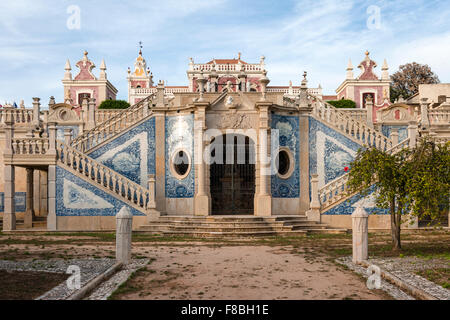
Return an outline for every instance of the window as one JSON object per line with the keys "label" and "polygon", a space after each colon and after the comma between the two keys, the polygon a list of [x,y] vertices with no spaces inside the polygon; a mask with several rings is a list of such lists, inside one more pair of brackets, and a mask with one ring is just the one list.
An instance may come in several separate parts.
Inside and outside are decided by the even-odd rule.
{"label": "window", "polygon": [[286,179],[290,177],[292,174],[294,167],[293,158],[291,153],[289,149],[285,148],[280,150],[276,158],[276,164],[277,172],[280,178]]}
{"label": "window", "polygon": [[179,150],[174,153],[174,154],[172,158],[172,166],[171,166],[174,176],[175,176],[179,179],[184,179],[188,174],[189,173],[191,164],[190,163],[190,158],[188,154],[188,153],[183,150]]}

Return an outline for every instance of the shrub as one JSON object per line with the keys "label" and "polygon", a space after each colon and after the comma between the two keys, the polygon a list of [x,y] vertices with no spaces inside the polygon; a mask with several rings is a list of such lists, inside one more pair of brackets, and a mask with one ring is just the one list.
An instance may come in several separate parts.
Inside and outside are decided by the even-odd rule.
{"label": "shrub", "polygon": [[126,109],[130,107],[130,104],[127,102],[123,100],[104,100],[100,105],[98,109]]}
{"label": "shrub", "polygon": [[347,99],[341,99],[343,100],[330,101],[326,101],[330,104],[337,108],[356,108],[356,104],[354,101]]}

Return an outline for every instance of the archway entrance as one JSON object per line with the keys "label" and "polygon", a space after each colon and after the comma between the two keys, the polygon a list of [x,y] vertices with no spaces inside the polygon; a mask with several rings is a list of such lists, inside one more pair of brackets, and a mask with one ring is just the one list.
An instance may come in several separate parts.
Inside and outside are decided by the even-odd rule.
{"label": "archway entrance", "polygon": [[211,143],[211,155],[213,162],[210,166],[210,175],[211,215],[241,215],[254,213],[255,175],[255,148],[253,140],[244,135],[235,134],[216,137]]}

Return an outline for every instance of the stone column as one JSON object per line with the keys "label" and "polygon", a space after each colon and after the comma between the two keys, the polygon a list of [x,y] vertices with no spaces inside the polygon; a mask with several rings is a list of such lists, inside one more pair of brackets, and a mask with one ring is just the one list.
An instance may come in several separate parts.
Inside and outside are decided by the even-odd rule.
{"label": "stone column", "polygon": [[47,171],[42,170],[41,172],[40,170],[40,185],[39,183],[40,191],[40,215],[45,217],[48,213],[48,176]]}
{"label": "stone column", "polygon": [[397,145],[399,142],[399,137],[398,128],[392,128],[392,133],[391,131],[390,137],[393,143],[393,146]]}
{"label": "stone column", "polygon": [[68,128],[65,128],[64,131],[64,142],[66,145],[70,145],[72,138],[72,129]]}
{"label": "stone column", "polygon": [[133,217],[128,207],[124,206],[122,208],[116,216],[116,261],[124,264],[128,264],[131,260],[131,253],[132,231],[132,223]]}
{"label": "stone column", "polygon": [[366,211],[361,207],[357,207],[352,214],[352,234],[353,242],[352,253],[352,257],[353,263],[360,263],[360,262],[368,259],[368,215]]}
{"label": "stone column", "polygon": [[368,126],[372,128],[374,127],[373,120],[373,101],[370,95],[366,97],[366,111],[367,119],[366,119]]}
{"label": "stone column", "polygon": [[4,203],[3,226],[3,231],[10,231],[16,229],[15,200],[15,167],[10,164],[5,163],[12,163],[13,152],[12,147],[12,139],[14,135],[14,123],[13,116],[11,110],[5,109],[4,131],[5,139],[5,147],[3,153],[3,158],[5,162],[4,173]]}
{"label": "stone column", "polygon": [[4,172],[4,204],[3,227],[3,231],[10,231],[16,229],[15,200],[15,167],[12,165],[5,165]]}
{"label": "stone column", "polygon": [[197,191],[194,200],[194,215],[201,216],[206,216],[210,214],[210,197],[206,191],[206,186],[207,166],[203,158],[204,148],[205,150],[204,131],[206,128],[206,115],[205,111],[209,103],[196,103],[195,105],[197,109],[195,116],[194,137],[195,157],[194,155],[197,177]]}
{"label": "stone column", "polygon": [[42,198],[41,189],[41,171],[36,169],[34,170],[33,179],[33,204],[35,215],[36,216],[40,216],[42,215],[41,206],[41,196]]}
{"label": "stone column", "polygon": [[56,133],[57,131],[56,122],[50,122],[48,123],[49,139],[49,148],[47,152],[48,155],[52,154],[56,155]]}
{"label": "stone column", "polygon": [[416,146],[417,134],[417,125],[415,121],[411,121],[409,122],[408,131],[408,136],[410,139],[410,147],[414,148]]}
{"label": "stone column", "polygon": [[165,183],[165,117],[164,113],[158,112],[155,115],[155,133],[156,131],[155,140],[155,165],[156,187],[156,210],[160,212],[160,215],[165,215],[166,213]]}
{"label": "stone column", "polygon": [[40,120],[40,98],[34,97],[33,100],[33,119],[32,124],[35,130],[38,126],[39,128]]}
{"label": "stone column", "polygon": [[319,193],[318,182],[319,184],[318,174],[312,174],[311,177],[311,201],[309,206],[309,210],[306,213],[308,220],[312,221],[321,222],[320,205]]}
{"label": "stone column", "polygon": [[430,126],[429,118],[428,113],[428,107],[427,98],[423,98],[421,99],[420,100],[421,119],[421,120],[420,124],[422,129],[428,129]]}
{"label": "stone column", "polygon": [[147,205],[147,212],[148,220],[151,221],[156,220],[160,217],[160,213],[156,209],[156,182],[155,175],[153,174],[149,174],[148,177],[148,183],[149,197]]}
{"label": "stone column", "polygon": [[47,225],[47,229],[52,231],[56,231],[57,229],[56,203],[56,165],[49,165],[48,170],[48,206]]}
{"label": "stone column", "polygon": [[91,98],[89,99],[88,112],[88,124],[87,126],[89,130],[94,128],[96,125],[95,113],[96,109],[96,100],[95,98]]}
{"label": "stone column", "polygon": [[33,185],[34,175],[34,169],[30,168],[26,168],[26,210],[24,218],[24,224],[26,228],[32,228],[33,219],[35,218],[34,205],[33,200],[34,202],[34,189]]}
{"label": "stone column", "polygon": [[272,104],[268,102],[258,102],[256,106],[259,111],[259,132],[257,148],[257,157],[256,161],[257,165],[256,168],[259,168],[259,192],[255,195],[256,199],[255,204],[255,216],[272,216],[272,200],[269,192],[268,183],[271,172],[270,167],[271,163],[270,158],[270,138],[269,115],[269,106]]}
{"label": "stone column", "polygon": [[300,195],[299,214],[305,214],[310,208],[310,192],[309,163],[309,116],[313,108],[306,106],[299,108],[300,115],[299,118],[299,148],[300,146],[299,154],[300,186]]}

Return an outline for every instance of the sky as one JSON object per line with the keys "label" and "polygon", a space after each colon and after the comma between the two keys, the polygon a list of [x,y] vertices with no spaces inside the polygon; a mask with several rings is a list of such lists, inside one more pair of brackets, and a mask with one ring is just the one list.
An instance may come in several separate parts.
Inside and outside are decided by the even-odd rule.
{"label": "sky", "polygon": [[156,81],[165,80],[167,85],[187,85],[186,72],[190,56],[198,63],[206,62],[214,58],[237,58],[238,52],[242,52],[241,59],[249,63],[257,63],[264,54],[270,85],[287,85],[291,79],[294,85],[299,85],[304,71],[308,72],[308,86],[313,87],[322,86],[325,94],[335,94],[335,90],[345,78],[348,59],[352,60],[355,76],[360,73],[356,66],[364,59],[364,52],[368,50],[372,59],[378,63],[378,75],[385,58],[392,74],[401,65],[413,61],[429,65],[442,82],[450,82],[450,8],[448,0],[385,0],[373,1],[339,0],[288,0],[284,1],[264,0],[184,0],[134,1],[102,0],[89,1],[79,0],[0,0],[0,103],[24,100],[27,107],[31,107],[32,97],[40,97],[43,104],[47,104],[50,96],[55,96],[57,102],[62,102],[64,93],[62,83],[65,61],[70,59],[73,76],[77,74],[75,63],[81,59],[85,49],[89,52],[89,57],[97,66],[93,73],[98,75],[101,60],[105,58],[108,78],[119,91],[117,99],[127,99],[127,68],[132,67],[139,48],[139,41],[143,42],[143,53]]}

